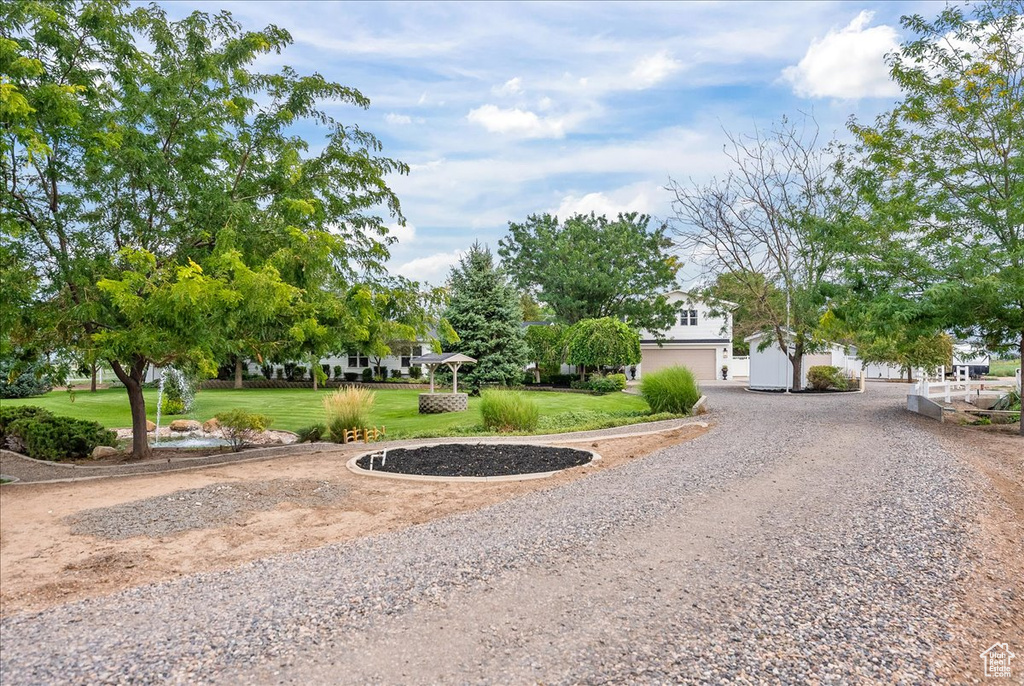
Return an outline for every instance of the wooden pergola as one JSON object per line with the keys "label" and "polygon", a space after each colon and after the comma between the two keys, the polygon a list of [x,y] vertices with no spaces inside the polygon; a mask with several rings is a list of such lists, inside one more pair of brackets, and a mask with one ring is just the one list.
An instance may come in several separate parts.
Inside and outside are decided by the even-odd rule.
{"label": "wooden pergola", "polygon": [[418,364],[427,366],[429,370],[430,386],[430,393],[435,393],[434,382],[434,377],[435,371],[438,366],[445,365],[449,367],[453,373],[453,393],[457,393],[457,375],[459,367],[463,364],[472,364],[478,360],[459,353],[441,353],[439,354],[430,354],[412,358],[411,364]]}

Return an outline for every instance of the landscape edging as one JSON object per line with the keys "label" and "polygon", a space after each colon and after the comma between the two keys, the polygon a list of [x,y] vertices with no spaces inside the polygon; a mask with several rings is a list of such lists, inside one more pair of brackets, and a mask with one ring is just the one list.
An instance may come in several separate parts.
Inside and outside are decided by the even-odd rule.
{"label": "landscape edging", "polygon": [[[584,464],[553,471],[521,474],[484,477],[450,477],[415,474],[406,474],[363,469],[356,464],[358,460],[367,455],[376,453],[381,451],[370,451],[361,453],[353,457],[346,462],[346,466],[353,474],[375,477],[414,481],[425,481],[459,483],[476,483],[522,481],[547,478],[568,470],[591,465],[602,459],[600,455],[594,451],[581,449],[580,452],[588,452],[591,456],[590,461]],[[525,441],[514,445],[535,445],[539,447],[555,447]],[[428,447],[432,444],[413,446],[403,446],[402,449],[415,449],[421,447]]]}

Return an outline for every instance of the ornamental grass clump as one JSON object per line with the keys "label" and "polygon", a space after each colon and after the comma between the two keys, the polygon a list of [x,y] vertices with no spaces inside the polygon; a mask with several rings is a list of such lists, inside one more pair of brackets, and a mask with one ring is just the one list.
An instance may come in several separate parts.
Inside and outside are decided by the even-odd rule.
{"label": "ornamental grass clump", "polygon": [[326,423],[328,435],[333,442],[345,443],[345,432],[354,429],[363,429],[369,426],[369,415],[375,401],[375,393],[363,388],[347,387],[324,397],[323,402],[326,415]]}
{"label": "ornamental grass clump", "polygon": [[537,427],[540,413],[538,404],[520,393],[507,391],[487,390],[482,392],[481,405],[481,413],[484,425],[487,429],[500,432],[533,431]]}
{"label": "ornamental grass clump", "polygon": [[689,414],[700,397],[700,390],[692,372],[688,368],[681,366],[672,366],[653,372],[643,374],[640,385],[640,394],[649,405],[653,413],[669,412],[676,414]]}

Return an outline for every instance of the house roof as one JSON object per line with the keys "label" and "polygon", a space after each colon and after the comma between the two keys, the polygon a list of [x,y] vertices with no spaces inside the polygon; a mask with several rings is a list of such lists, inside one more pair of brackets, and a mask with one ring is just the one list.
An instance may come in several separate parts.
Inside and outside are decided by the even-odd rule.
{"label": "house roof", "polygon": [[708,305],[715,305],[719,304],[724,305],[730,310],[736,309],[740,306],[736,303],[735,303],[721,299],[717,299],[713,301],[709,301],[706,299],[695,295],[690,292],[676,289],[665,294],[667,296],[675,294],[679,294],[684,296],[689,300],[693,302],[699,302]]}
{"label": "house roof", "polygon": [[459,353],[433,353],[416,357],[411,359],[411,364],[432,364],[455,363],[474,363],[478,360]]}

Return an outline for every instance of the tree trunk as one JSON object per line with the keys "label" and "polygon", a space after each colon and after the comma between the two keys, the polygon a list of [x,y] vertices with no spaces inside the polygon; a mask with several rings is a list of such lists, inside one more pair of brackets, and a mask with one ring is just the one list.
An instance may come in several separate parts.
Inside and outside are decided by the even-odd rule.
{"label": "tree trunk", "polygon": [[802,367],[803,345],[799,343],[795,343],[793,349],[793,353],[790,357],[792,368],[792,373],[791,390],[795,392],[803,390],[802,385]]}
{"label": "tree trunk", "polygon": [[909,364],[907,367],[907,382],[912,384],[913,380],[912,373],[912,368]]}
{"label": "tree trunk", "polygon": [[[1020,363],[1024,366],[1024,330],[1021,333],[1021,338],[1019,347]],[[1024,437],[1024,413],[1022,411],[1019,422],[1020,422],[1019,435]],[[1021,392],[1020,396],[1024,397],[1024,376],[1022,376],[1022,386],[1020,390]]]}
{"label": "tree trunk", "polygon": [[539,362],[536,362],[534,370],[535,382],[540,385],[541,379],[541,374],[540,369]]}
{"label": "tree trunk", "polygon": [[148,439],[146,411],[142,385],[146,363],[145,359],[135,358],[131,366],[130,370],[126,371],[118,361],[111,361],[112,369],[119,380],[125,385],[128,395],[132,418],[132,457],[137,460],[148,458],[151,454]]}
{"label": "tree trunk", "polygon": [[97,390],[97,384],[98,364],[94,361],[91,366],[91,373],[90,392],[95,393]]}
{"label": "tree trunk", "polygon": [[234,385],[234,389],[243,389],[243,363],[242,358],[239,356],[235,358]]}

